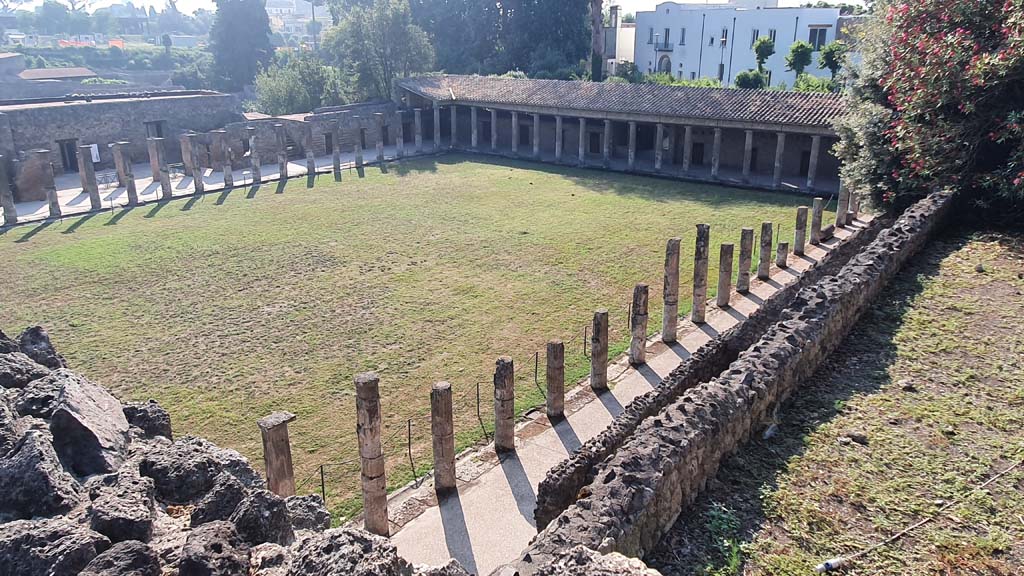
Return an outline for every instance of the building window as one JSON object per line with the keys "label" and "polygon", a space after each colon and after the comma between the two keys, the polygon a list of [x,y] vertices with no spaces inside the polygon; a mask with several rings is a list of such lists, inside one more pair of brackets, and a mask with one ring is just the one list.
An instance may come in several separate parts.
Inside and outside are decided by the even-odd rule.
{"label": "building window", "polygon": [[691,80],[696,80],[696,76],[697,76],[696,72],[691,72],[690,77]]}
{"label": "building window", "polygon": [[826,42],[827,32],[827,28],[811,28],[809,31],[809,43],[814,47],[814,51],[820,51]]}
{"label": "building window", "polygon": [[722,31],[721,40],[721,44],[723,48],[727,45],[728,39],[728,29],[723,27]]}
{"label": "building window", "polygon": [[709,42],[708,46],[714,46],[715,40],[716,39],[712,36],[709,37]]}
{"label": "building window", "polygon": [[164,138],[164,127],[165,121],[159,120],[161,121],[156,121],[144,122],[146,137],[149,138]]}
{"label": "building window", "polygon": [[679,43],[681,46],[685,46],[686,38],[686,30],[687,29],[683,28],[681,30]]}
{"label": "building window", "polygon": [[649,27],[649,35],[648,44],[653,44],[654,40],[654,34],[653,27]]}
{"label": "building window", "polygon": [[753,30],[752,28],[750,48],[751,47],[752,49],[754,45],[759,36],[759,30],[755,28]]}
{"label": "building window", "polygon": [[773,44],[774,45],[776,41],[776,30],[774,29],[770,29],[769,31],[769,35],[768,35],[770,39]]}
{"label": "building window", "polygon": [[767,73],[766,83],[769,88],[771,86],[772,76],[772,70],[768,68]]}
{"label": "building window", "polygon": [[670,28],[665,28],[664,31],[665,36],[664,37],[664,42],[666,47],[667,47],[670,41]]}

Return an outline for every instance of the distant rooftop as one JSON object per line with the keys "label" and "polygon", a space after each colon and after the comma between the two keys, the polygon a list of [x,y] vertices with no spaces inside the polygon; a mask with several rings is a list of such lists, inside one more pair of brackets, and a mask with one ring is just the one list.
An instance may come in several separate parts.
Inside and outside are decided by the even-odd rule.
{"label": "distant rooftop", "polygon": [[86,67],[70,67],[66,68],[50,68],[28,69],[22,71],[18,76],[24,80],[57,80],[80,79],[94,77],[98,75],[94,72]]}
{"label": "distant rooftop", "polygon": [[667,116],[715,121],[730,121],[757,124],[775,124],[796,125],[817,128],[831,128],[832,121],[844,113],[845,107],[842,98],[835,94],[667,86],[655,84],[626,84],[573,81],[518,79],[476,76],[441,75],[416,77],[400,81],[400,87],[434,101],[483,105],[529,106],[569,114],[573,111]]}

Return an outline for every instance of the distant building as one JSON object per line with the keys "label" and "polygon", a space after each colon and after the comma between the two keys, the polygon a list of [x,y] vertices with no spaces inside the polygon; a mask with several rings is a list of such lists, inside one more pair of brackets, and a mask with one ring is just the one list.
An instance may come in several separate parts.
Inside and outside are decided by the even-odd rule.
{"label": "distant building", "polygon": [[607,74],[616,74],[619,63],[634,62],[634,51],[636,31],[636,23],[621,22],[621,6],[613,5],[610,9],[610,24],[604,28],[605,70]]}
{"label": "distant building", "polygon": [[815,49],[815,55],[805,72],[816,76],[829,77],[830,71],[818,69],[818,50],[837,38],[840,10],[836,8],[778,8],[778,0],[734,0],[723,4],[683,4],[675,2],[663,2],[653,11],[636,13],[635,63],[641,71],[647,73],[666,73],[681,79],[716,78],[725,86],[731,85],[738,73],[758,67],[752,48],[757,37],[768,37],[775,41],[775,53],[765,64],[770,86],[784,82],[792,87],[797,75],[786,69],[785,58],[792,44],[799,40],[808,41]]}

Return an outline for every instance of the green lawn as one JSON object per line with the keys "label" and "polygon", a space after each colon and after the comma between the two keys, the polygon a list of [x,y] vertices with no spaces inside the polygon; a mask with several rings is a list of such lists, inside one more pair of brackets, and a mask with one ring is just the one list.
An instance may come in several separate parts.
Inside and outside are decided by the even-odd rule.
{"label": "green lawn", "polygon": [[1004,576],[1024,574],[1024,466],[1013,467],[1024,459],[1024,278],[1024,238],[995,234],[958,233],[941,238],[912,260],[836,352],[779,414],[779,434],[769,439],[756,439],[727,460],[694,507],[686,511],[649,561],[667,575],[805,576],[824,560],[865,551],[924,519],[933,518],[898,540],[863,555],[837,573],[882,576],[969,575]]}
{"label": "green lawn", "polygon": [[[634,282],[651,284],[651,332],[660,328],[663,251],[667,237],[683,236],[683,302],[688,301],[695,223],[712,224],[712,268],[716,268],[719,242],[738,242],[740,228],[769,220],[781,223],[783,237],[791,236],[797,206],[810,199],[605,173],[451,155],[390,166],[388,174],[370,168],[362,180],[348,174],[340,186],[324,175],[311,190],[305,180],[293,180],[280,192],[271,184],[253,194],[247,189],[59,223],[18,227],[0,236],[0,259],[6,263],[8,281],[0,284],[0,327],[12,333],[29,324],[44,324],[72,366],[127,399],[155,398],[171,412],[176,434],[195,433],[242,452],[260,465],[261,444],[255,420],[275,409],[298,414],[290,430],[299,480],[315,472],[320,462],[349,462],[355,457],[353,374],[372,369],[381,373],[386,445],[393,486],[411,479],[405,444],[407,418],[413,418],[414,461],[421,471],[429,468],[428,390],[434,380],[450,380],[455,387],[458,439],[464,446],[482,437],[475,410],[475,383],[489,383],[495,357],[509,354],[516,361],[519,409],[539,403],[542,397],[532,380],[534,354],[550,338],[574,339],[567,347],[567,374],[576,379],[587,372],[580,339],[594,308],[608,307],[615,351],[621,351],[627,334],[626,311]],[[329,503],[337,514],[356,508],[354,463],[327,468]],[[487,385],[482,394],[484,421],[493,410]]]}

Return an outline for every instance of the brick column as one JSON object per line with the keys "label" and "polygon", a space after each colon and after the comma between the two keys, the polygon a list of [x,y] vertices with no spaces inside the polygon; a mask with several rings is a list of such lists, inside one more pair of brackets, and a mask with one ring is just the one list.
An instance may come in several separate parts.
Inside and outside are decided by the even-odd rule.
{"label": "brick column", "polygon": [[4,222],[4,226],[14,226],[17,222],[17,212],[9,179],[7,167],[7,158],[0,154],[0,208],[3,212]]}
{"label": "brick column", "polygon": [[741,232],[740,249],[736,289],[738,293],[744,294],[749,292],[752,263],[753,253],[754,231],[752,228],[743,228]]}
{"label": "brick column", "polygon": [[693,322],[699,324],[705,321],[709,251],[710,237],[710,226],[706,224],[697,224],[697,230],[695,246],[693,282],[692,309],[691,317]]}
{"label": "brick column", "polygon": [[413,109],[414,115],[414,134],[415,150],[417,154],[421,154],[423,151],[423,141],[422,118],[422,110],[418,108]]}
{"label": "brick column", "polygon": [[453,105],[450,108],[450,138],[449,149],[455,149],[457,146],[457,106]]}
{"label": "brick column", "polygon": [[712,160],[711,177],[715,179],[719,178],[720,165],[721,151],[722,131],[720,128],[715,128],[714,133],[712,155]]}
{"label": "brick column", "polygon": [[798,207],[795,230],[793,249],[795,255],[800,256],[804,255],[806,243],[806,235],[808,211],[808,207],[804,206]]}
{"label": "brick column", "polygon": [[217,157],[222,161],[219,167],[222,174],[225,189],[229,189],[233,187],[233,168],[232,164],[231,151],[226,130],[220,129],[212,132],[214,139],[215,146],[218,151]]}
{"label": "brick column", "polygon": [[495,450],[499,452],[509,452],[515,450],[514,437],[514,367],[512,359],[508,357],[502,357],[497,360],[494,376]]}
{"label": "brick column", "polygon": [[518,156],[519,132],[520,130],[517,111],[512,111],[511,114],[512,136],[511,150],[513,156]]}
{"label": "brick column", "polygon": [[663,315],[662,338],[663,342],[670,343],[676,342],[677,338],[680,253],[681,239],[677,237],[668,240],[666,248],[664,271],[663,302]]}
{"label": "brick column", "polygon": [[364,526],[367,531],[382,536],[389,536],[385,466],[385,461],[381,441],[381,412],[379,396],[379,379],[376,373],[369,372],[355,376],[357,423],[357,434],[361,466],[361,479],[364,508]]}
{"label": "brick column", "polygon": [[430,396],[431,412],[431,424],[434,472],[434,482],[435,492],[442,494],[456,489],[455,452],[451,383],[445,382],[438,382],[433,385]]}
{"label": "brick column", "polygon": [[262,182],[261,161],[258,150],[257,143],[257,128],[250,126],[246,128],[246,135],[248,144],[250,169],[254,185],[258,185]]}
{"label": "brick column", "polygon": [[490,136],[491,140],[491,148],[492,152],[496,152],[498,145],[498,138],[497,115],[497,110],[492,108],[490,112],[491,116],[491,132]]}
{"label": "brick column", "polygon": [[691,168],[692,148],[692,126],[685,126],[684,129],[683,158],[683,172],[689,172]]}
{"label": "brick column", "polygon": [[96,179],[95,168],[92,159],[92,147],[88,145],[82,145],[78,147],[77,161],[79,170],[80,180],[84,191],[88,196],[90,200],[90,205],[92,210],[100,210],[102,205],[98,189],[98,184]]}
{"label": "brick column", "polygon": [[363,128],[362,130],[361,119],[359,116],[353,116],[353,122],[355,126],[355,138],[354,147],[355,163],[357,168],[361,168],[364,164],[362,140]]}
{"label": "brick column", "polygon": [[478,113],[478,108],[474,106],[471,109],[471,148],[476,151],[479,147],[479,143],[478,132],[479,128]]}
{"label": "brick column", "polygon": [[274,412],[258,421],[262,439],[267,485],[270,491],[282,497],[294,496],[296,490],[288,429],[288,422],[295,420],[295,415],[287,412]]}
{"label": "brick column", "polygon": [[403,114],[402,110],[397,110],[395,114],[396,138],[395,137],[397,158],[403,158],[405,155],[404,140],[404,129]]}
{"label": "brick column", "polygon": [[730,243],[725,243],[720,246],[720,252],[719,275],[717,289],[716,303],[718,307],[723,308],[729,307],[731,296],[731,288],[734,253],[734,245]]}
{"label": "brick column", "polygon": [[433,102],[433,150],[435,153],[440,151],[441,147],[441,114],[439,102]]}
{"label": "brick column", "polygon": [[192,151],[192,141],[189,137],[189,133],[184,133],[179,136],[179,142],[184,170],[186,176],[194,178],[195,166]]}
{"label": "brick column", "polygon": [[273,126],[275,133],[277,148],[277,155],[279,167],[279,180],[286,180],[288,177],[287,139],[285,128],[283,124],[274,124]]}
{"label": "brick column", "polygon": [[606,168],[610,168],[611,164],[613,141],[612,124],[611,120],[604,120],[603,154],[603,166]]}
{"label": "brick column", "polygon": [[661,122],[656,125],[656,131],[654,155],[655,161],[655,170],[658,171],[662,170],[664,145],[664,126]]}
{"label": "brick column", "polygon": [[563,139],[563,116],[555,116],[556,123],[555,146],[555,162],[561,162],[563,153],[563,148],[564,144]]}
{"label": "brick column", "polygon": [[122,141],[111,144],[119,183],[119,185],[125,187],[126,191],[128,206],[136,206],[139,202],[130,156],[124,148],[131,143]]}
{"label": "brick column", "polygon": [[585,164],[586,152],[586,142],[587,136],[586,131],[587,119],[581,117],[579,120],[579,151],[578,162],[581,167]]}
{"label": "brick column", "polygon": [[630,312],[630,323],[631,337],[629,351],[629,362],[633,365],[640,365],[645,363],[646,351],[646,337],[648,318],[648,311],[649,289],[647,284],[638,283],[634,289]]}
{"label": "brick column", "polygon": [[814,190],[815,186],[818,161],[820,153],[821,136],[815,134],[812,138],[812,143],[808,168],[808,172],[806,186],[808,190]]}
{"label": "brick column", "polygon": [[744,148],[743,171],[742,176],[744,182],[749,182],[751,172],[753,140],[753,130],[745,130],[745,143]]}
{"label": "brick column", "polygon": [[777,132],[777,144],[774,165],[772,188],[778,190],[781,186],[783,168],[786,134],[783,132]]}
{"label": "brick column", "polygon": [[779,268],[788,268],[788,262],[789,242],[779,242],[777,246],[776,266]]}
{"label": "brick column", "polygon": [[848,215],[850,200],[850,192],[845,183],[840,182],[835,224],[836,228],[846,226],[848,222]]}
{"label": "brick column", "polygon": [[384,114],[379,112],[374,113],[375,124],[377,128],[376,149],[376,159],[378,163],[383,164],[385,159],[384,152],[384,139],[385,135]]}
{"label": "brick column", "polygon": [[629,126],[628,135],[628,169],[631,171],[635,169],[636,157],[636,151],[637,125],[635,121],[630,121],[628,125]]}
{"label": "brick column", "polygon": [[540,114],[533,114],[532,143],[533,146],[532,155],[535,160],[540,158]]}
{"label": "brick column", "polygon": [[590,385],[595,392],[600,393],[608,389],[608,380],[607,376],[608,366],[608,310],[600,309],[594,312],[591,335],[591,356]]}
{"label": "brick column", "polygon": [[564,417],[564,343],[560,340],[552,340],[547,343],[546,352],[546,411],[549,419],[559,419]]}
{"label": "brick column", "polygon": [[814,245],[820,244],[821,240],[821,236],[824,205],[822,197],[814,197],[812,205],[812,210],[810,236],[810,243]]}
{"label": "brick column", "polygon": [[767,281],[770,277],[770,267],[772,255],[773,235],[773,224],[770,222],[763,222],[761,228],[759,263],[757,275],[758,279]]}
{"label": "brick column", "polygon": [[205,193],[205,185],[204,178],[205,170],[201,165],[199,157],[199,148],[198,141],[199,135],[195,133],[189,133],[187,136],[189,152],[193,169],[193,180],[194,194],[198,195]]}
{"label": "brick column", "polygon": [[164,148],[164,138],[148,138],[147,142],[150,158],[151,167],[155,168],[154,179],[159,181],[161,188],[161,199],[168,200],[172,198],[172,192]]}
{"label": "brick column", "polygon": [[35,163],[40,173],[40,177],[41,187],[45,194],[50,218],[58,218],[62,216],[62,212],[57,194],[53,168],[51,162],[51,152],[47,149],[38,149],[31,152],[35,158]]}
{"label": "brick column", "polygon": [[339,182],[342,181],[341,158],[340,154],[341,146],[341,122],[338,120],[333,120],[330,125],[332,137],[332,169],[335,181]]}

